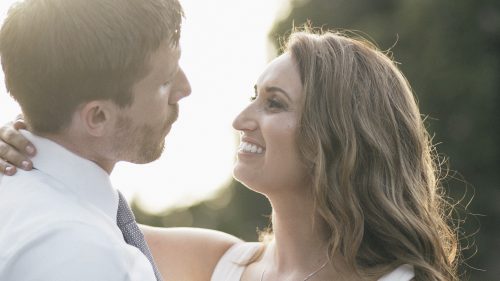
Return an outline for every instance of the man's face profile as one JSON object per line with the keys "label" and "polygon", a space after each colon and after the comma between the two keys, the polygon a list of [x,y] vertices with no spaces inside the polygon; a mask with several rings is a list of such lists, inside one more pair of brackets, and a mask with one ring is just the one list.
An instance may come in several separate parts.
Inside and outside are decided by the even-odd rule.
{"label": "man's face profile", "polygon": [[183,71],[179,66],[180,50],[178,46],[173,46],[165,41],[159,48],[149,56],[149,74],[132,86],[133,103],[129,106],[119,110],[113,133],[113,147],[118,159],[138,164],[148,163],[159,158],[164,150],[165,139],[178,115],[178,101],[191,93],[190,85]]}

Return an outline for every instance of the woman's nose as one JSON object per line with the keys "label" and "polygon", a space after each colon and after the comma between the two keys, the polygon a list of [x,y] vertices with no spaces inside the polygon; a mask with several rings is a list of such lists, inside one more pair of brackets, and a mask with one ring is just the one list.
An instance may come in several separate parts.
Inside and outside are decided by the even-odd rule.
{"label": "woman's nose", "polygon": [[256,118],[255,114],[255,110],[253,106],[251,106],[255,104],[250,104],[237,115],[232,124],[234,129],[240,131],[250,131],[255,130],[258,126],[257,118]]}

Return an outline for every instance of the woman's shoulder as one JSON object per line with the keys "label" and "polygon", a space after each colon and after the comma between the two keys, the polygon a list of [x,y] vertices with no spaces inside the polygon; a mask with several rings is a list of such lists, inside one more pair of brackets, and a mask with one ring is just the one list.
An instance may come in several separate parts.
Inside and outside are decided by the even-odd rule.
{"label": "woman's shoulder", "polygon": [[408,281],[412,280],[413,277],[414,279],[414,271],[413,266],[407,264],[403,264],[394,270],[380,278],[378,281]]}
{"label": "woman's shoulder", "polygon": [[240,280],[242,274],[245,268],[255,255],[264,245],[258,242],[240,242],[242,243],[237,243],[228,249],[220,259],[215,268],[211,280],[214,281],[218,281],[225,280],[229,281],[236,280]]}

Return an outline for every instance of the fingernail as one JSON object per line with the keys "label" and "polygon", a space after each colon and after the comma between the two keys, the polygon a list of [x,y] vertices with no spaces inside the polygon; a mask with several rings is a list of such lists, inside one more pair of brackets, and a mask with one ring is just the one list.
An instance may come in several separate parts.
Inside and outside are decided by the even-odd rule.
{"label": "fingernail", "polygon": [[21,166],[24,168],[22,169],[29,170],[31,168],[30,165],[31,164],[27,161],[22,161]]}
{"label": "fingernail", "polygon": [[31,145],[26,146],[26,150],[25,148],[26,152],[30,155],[33,155],[35,152],[35,150],[33,146]]}
{"label": "fingernail", "polygon": [[12,175],[14,170],[14,168],[10,166],[7,166],[5,169],[5,174],[8,175]]}

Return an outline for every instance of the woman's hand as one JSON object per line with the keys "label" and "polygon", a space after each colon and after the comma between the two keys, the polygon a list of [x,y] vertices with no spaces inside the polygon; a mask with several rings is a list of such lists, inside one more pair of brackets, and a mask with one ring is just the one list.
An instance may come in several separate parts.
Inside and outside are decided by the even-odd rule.
{"label": "woman's hand", "polygon": [[0,172],[10,176],[15,174],[17,170],[16,167],[20,168],[27,171],[32,169],[33,165],[29,157],[36,155],[36,150],[32,143],[29,142],[19,131],[19,129],[25,129],[26,125],[22,117],[18,117],[16,121],[8,123],[0,128]]}

